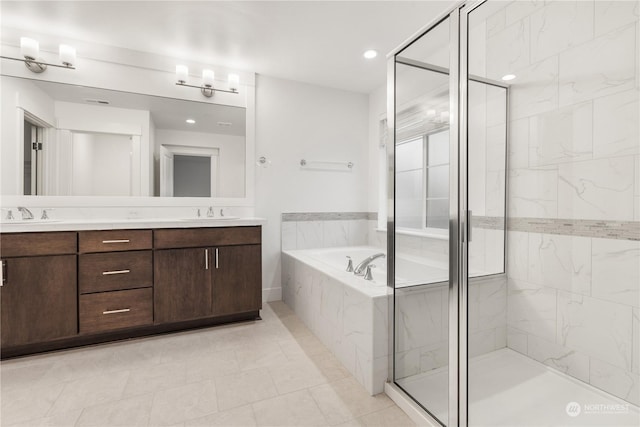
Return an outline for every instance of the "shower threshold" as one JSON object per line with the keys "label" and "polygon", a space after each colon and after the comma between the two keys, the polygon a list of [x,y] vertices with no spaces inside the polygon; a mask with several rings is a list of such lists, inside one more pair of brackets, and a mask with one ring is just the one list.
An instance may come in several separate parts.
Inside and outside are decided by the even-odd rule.
{"label": "shower threshold", "polygon": [[[640,412],[638,407],[587,384],[552,369],[512,350],[506,348],[469,360],[469,426],[636,426],[640,425]],[[448,405],[446,390],[448,386],[447,369],[441,368],[433,371],[401,379],[396,382],[408,393],[424,405],[441,420],[445,419]]]}

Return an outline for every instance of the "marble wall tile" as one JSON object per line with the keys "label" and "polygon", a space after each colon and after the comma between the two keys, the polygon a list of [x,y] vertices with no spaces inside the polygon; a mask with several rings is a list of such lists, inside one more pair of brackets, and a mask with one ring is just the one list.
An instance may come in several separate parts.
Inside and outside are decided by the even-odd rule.
{"label": "marble wall tile", "polygon": [[594,1],[556,1],[545,5],[545,7],[530,15],[531,35],[531,61],[535,62],[580,44],[593,38],[594,28]]}
{"label": "marble wall tile", "polygon": [[635,40],[636,36],[634,25],[598,37],[593,40],[563,52],[559,56],[559,71],[560,75],[559,86],[560,97],[559,101],[561,106],[573,104],[602,96],[609,95],[626,90],[632,89],[636,84],[635,69]]}
{"label": "marble wall tile", "polygon": [[472,240],[469,244],[468,259],[469,257],[469,272],[472,277],[476,277],[480,275],[483,275],[486,270],[485,265],[485,250],[486,248],[485,235],[488,230],[477,228],[473,228],[472,235],[473,235]]}
{"label": "marble wall tile", "polygon": [[611,1],[599,0],[595,2],[595,35],[598,36],[627,25],[638,21],[640,14],[640,4],[636,1]]}
{"label": "marble wall tile", "polygon": [[324,222],[318,221],[301,221],[297,223],[297,249],[321,248],[323,244],[323,226]]}
{"label": "marble wall tile", "polygon": [[508,326],[507,329],[507,347],[525,355],[527,355],[528,351],[528,334],[515,328]]}
{"label": "marble wall tile", "polygon": [[497,171],[493,172],[487,172],[486,181],[486,196],[485,203],[486,215],[500,217],[504,216],[505,208],[505,171]]}
{"label": "marble wall tile", "polygon": [[558,217],[558,188],[557,184],[558,176],[558,170],[552,166],[547,168],[531,169],[513,169],[509,171],[509,214],[513,217],[530,217],[553,218]]}
{"label": "marble wall tile", "polygon": [[475,281],[472,279],[469,285],[468,312],[468,317],[469,331],[473,332],[481,330],[494,329],[506,325],[507,290],[506,281],[502,278],[495,278],[495,279]]}
{"label": "marble wall tile", "polygon": [[297,249],[297,222],[281,222],[281,250],[285,251],[289,250],[293,250]]}
{"label": "marble wall tile", "polygon": [[496,329],[490,329],[488,330],[482,330],[474,332],[469,332],[468,345],[468,351],[469,357],[475,357],[495,351]]}
{"label": "marble wall tile", "polygon": [[614,158],[586,161],[559,165],[558,178],[558,217],[563,218],[588,219],[633,220],[634,165],[632,156],[627,158]]}
{"label": "marble wall tile", "polygon": [[[495,329],[495,348],[493,349],[497,350],[508,347],[507,346],[507,326],[505,321],[505,324],[504,324],[499,327]],[[505,312],[506,314],[506,309]]]}
{"label": "marble wall tile", "polygon": [[514,169],[521,169],[529,167],[529,118],[525,118],[511,121],[509,129],[509,168]]}
{"label": "marble wall tile", "polygon": [[544,287],[522,281],[509,280],[508,287],[507,324],[512,327],[527,333],[544,338],[550,341],[555,341],[556,331],[556,290],[551,288]]}
{"label": "marble wall tile", "polygon": [[563,108],[547,113],[535,116],[530,118],[529,161],[531,166],[547,165],[580,160],[591,159],[593,148],[593,135],[592,131],[593,113],[593,106],[591,102],[583,103]]}
{"label": "marble wall tile", "polygon": [[590,367],[590,382],[592,385],[632,403],[636,405],[640,405],[640,374],[632,373],[610,364],[592,357]]}
{"label": "marble wall tile", "polygon": [[368,223],[373,221],[363,220],[347,220],[348,234],[348,246],[359,246],[368,244]]}
{"label": "marble wall tile", "polygon": [[388,355],[389,351],[388,333],[389,329],[389,300],[390,296],[374,297],[373,304],[373,358],[376,359]]}
{"label": "marble wall tile", "polygon": [[445,340],[438,343],[428,346],[422,348],[420,352],[420,372],[425,372],[445,366],[449,363],[448,358],[449,340]]}
{"label": "marble wall tile", "polygon": [[634,89],[594,100],[593,143],[593,151],[594,157],[602,157],[636,155],[640,152],[640,142],[638,128],[638,118],[640,114],[638,106],[638,90]]}
{"label": "marble wall tile", "polygon": [[640,375],[640,308],[634,307],[632,311],[632,325],[633,337],[632,360],[632,371]]}
{"label": "marble wall tile", "polygon": [[582,237],[529,233],[529,269],[528,280],[533,283],[570,292],[591,295],[592,270],[591,247],[591,238]]}
{"label": "marble wall tile", "polygon": [[340,247],[347,246],[349,243],[348,221],[324,221],[322,226],[323,230],[322,247]]}
{"label": "marble wall tile", "polygon": [[487,136],[486,169],[488,171],[504,171],[506,167],[506,124],[502,124],[491,126],[486,129]]}
{"label": "marble wall tile", "polygon": [[592,262],[593,273],[592,296],[617,303],[640,307],[640,241],[636,241],[605,239],[593,239],[593,254]]}
{"label": "marble wall tile", "polygon": [[401,351],[422,347],[442,341],[442,323],[443,311],[441,290],[421,289],[419,290],[410,290],[396,291],[395,303],[396,307],[396,350]]}
{"label": "marble wall tile", "polygon": [[404,254],[409,255],[420,256],[422,244],[421,238],[417,236],[407,235],[401,235],[396,235],[395,244],[395,249],[397,254]]}
{"label": "marble wall tile", "polygon": [[631,306],[625,306],[589,297],[559,291],[557,306],[558,314],[556,342],[561,345],[578,351],[589,356],[596,358],[627,370],[631,370],[632,332],[632,310]]}
{"label": "marble wall tile", "polygon": [[395,375],[397,379],[409,377],[417,374],[421,372],[420,357],[420,348],[414,348],[414,349],[403,351],[397,351],[395,357]]}
{"label": "marble wall tile", "polygon": [[504,29],[506,24],[506,12],[505,8],[502,8],[486,19],[486,38],[489,38],[495,35]]}
{"label": "marble wall tile", "polygon": [[528,17],[523,19],[509,24],[504,29],[488,39],[486,43],[487,55],[487,75],[493,78],[498,78],[506,74],[512,73],[529,65],[529,53],[530,45],[529,41],[530,25]]}
{"label": "marble wall tile", "polygon": [[545,5],[545,0],[523,0],[521,1],[514,1],[507,5],[505,9],[506,15],[506,24],[508,25],[527,16],[540,9]]}
{"label": "marble wall tile", "polygon": [[573,377],[589,383],[589,357],[576,351],[529,334],[528,339],[528,351],[527,355],[533,359]]}
{"label": "marble wall tile", "polygon": [[528,276],[528,263],[529,245],[528,243],[529,233],[517,231],[507,231],[507,276],[514,279],[527,281]]}
{"label": "marble wall tile", "polygon": [[517,83],[511,87],[510,97],[510,109],[511,119],[518,119],[550,111],[558,108],[559,102],[559,94],[558,89],[559,79],[558,56],[553,56],[549,58],[531,65],[517,72]]}
{"label": "marble wall tile", "polygon": [[505,272],[505,235],[503,230],[486,229],[485,232],[485,272],[488,274],[496,274]]}

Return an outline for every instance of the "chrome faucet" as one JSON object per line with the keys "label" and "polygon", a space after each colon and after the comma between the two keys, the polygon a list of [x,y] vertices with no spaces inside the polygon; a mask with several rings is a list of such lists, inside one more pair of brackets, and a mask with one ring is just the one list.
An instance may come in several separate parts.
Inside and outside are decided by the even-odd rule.
{"label": "chrome faucet", "polygon": [[377,267],[376,266],[375,264],[369,264],[368,266],[367,264],[366,270],[364,275],[364,279],[369,281],[373,280],[372,269],[373,268]]}
{"label": "chrome faucet", "polygon": [[206,214],[208,218],[213,218],[215,216],[214,211],[212,206],[211,205],[208,209]]}
{"label": "chrome faucet", "polygon": [[22,220],[30,220],[34,219],[33,213],[28,209],[25,207],[17,207],[17,209],[22,215]]}
{"label": "chrome faucet", "polygon": [[360,276],[358,275],[363,275],[365,271],[364,271],[367,266],[374,260],[382,257],[383,259],[386,255],[383,253],[378,253],[371,256],[370,256],[357,265],[354,269],[354,274]]}

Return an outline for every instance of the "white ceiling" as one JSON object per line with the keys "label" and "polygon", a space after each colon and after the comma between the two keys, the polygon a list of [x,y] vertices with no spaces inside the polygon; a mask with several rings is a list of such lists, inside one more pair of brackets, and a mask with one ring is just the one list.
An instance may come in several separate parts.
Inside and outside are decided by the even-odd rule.
{"label": "white ceiling", "polygon": [[[1,1],[2,27],[55,35],[59,37],[158,54],[220,66],[341,89],[368,93],[385,83],[385,55],[451,5],[452,1],[159,1]],[[361,54],[368,49],[378,49],[378,58],[365,60]]]}

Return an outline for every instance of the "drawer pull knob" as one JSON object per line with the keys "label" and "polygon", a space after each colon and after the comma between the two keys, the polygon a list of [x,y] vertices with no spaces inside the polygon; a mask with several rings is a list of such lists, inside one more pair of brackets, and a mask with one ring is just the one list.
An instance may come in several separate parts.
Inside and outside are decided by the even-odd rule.
{"label": "drawer pull knob", "polygon": [[120,270],[108,271],[102,272],[102,275],[110,275],[125,274],[130,273],[130,270],[126,269],[127,270]]}
{"label": "drawer pull knob", "polygon": [[125,309],[111,310],[103,311],[103,315],[111,314],[115,314],[120,313],[130,312],[131,311],[130,307]]}
{"label": "drawer pull knob", "polygon": [[128,239],[117,239],[113,240],[103,240],[102,243],[105,244],[124,243],[130,243],[130,240]]}

